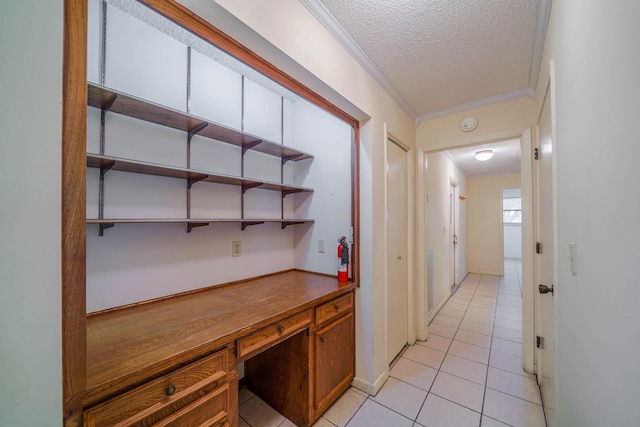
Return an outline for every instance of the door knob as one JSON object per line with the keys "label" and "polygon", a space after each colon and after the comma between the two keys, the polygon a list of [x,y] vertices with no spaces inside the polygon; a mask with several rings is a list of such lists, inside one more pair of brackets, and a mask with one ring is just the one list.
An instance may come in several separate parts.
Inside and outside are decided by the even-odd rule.
{"label": "door knob", "polygon": [[538,289],[540,294],[544,294],[549,293],[553,294],[554,293],[554,289],[552,284],[550,287],[545,285],[540,284]]}

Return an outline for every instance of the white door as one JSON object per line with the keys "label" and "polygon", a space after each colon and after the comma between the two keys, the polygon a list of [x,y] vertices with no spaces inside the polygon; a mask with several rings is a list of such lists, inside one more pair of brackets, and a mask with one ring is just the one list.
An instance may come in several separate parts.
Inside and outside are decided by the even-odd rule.
{"label": "white door", "polygon": [[536,248],[537,256],[538,281],[537,304],[537,323],[538,369],[537,374],[542,393],[543,402],[549,426],[555,425],[553,421],[554,407],[554,344],[555,312],[554,308],[555,298],[552,287],[557,291],[557,284],[554,284],[554,211],[554,153],[553,128],[552,93],[548,90],[545,99],[538,127],[538,153],[539,159],[536,163],[538,185],[537,214],[538,225],[537,240],[540,246]]}
{"label": "white door", "polygon": [[457,193],[457,185],[451,181],[450,186],[450,255],[451,259],[450,266],[450,282],[452,292],[455,290],[458,284],[457,269],[458,264],[457,257],[457,247],[458,243],[457,226],[457,219],[458,211],[457,202],[458,198]]}
{"label": "white door", "polygon": [[387,314],[387,355],[389,364],[408,342],[408,271],[407,248],[408,237],[407,218],[407,191],[408,187],[407,178],[407,152],[389,139],[387,145],[387,282]]}

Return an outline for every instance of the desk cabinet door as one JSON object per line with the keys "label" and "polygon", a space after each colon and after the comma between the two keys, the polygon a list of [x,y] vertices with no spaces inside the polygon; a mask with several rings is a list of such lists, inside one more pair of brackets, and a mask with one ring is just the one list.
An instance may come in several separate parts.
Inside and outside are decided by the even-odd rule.
{"label": "desk cabinet door", "polygon": [[354,377],[355,361],[355,328],[353,311],[315,332],[315,390],[314,400],[317,417],[326,410],[350,385]]}

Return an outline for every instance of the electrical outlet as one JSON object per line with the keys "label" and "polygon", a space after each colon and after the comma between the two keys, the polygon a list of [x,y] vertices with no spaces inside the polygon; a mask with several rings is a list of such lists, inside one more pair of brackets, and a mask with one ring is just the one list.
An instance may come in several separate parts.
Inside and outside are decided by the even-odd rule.
{"label": "electrical outlet", "polygon": [[233,257],[237,257],[242,255],[242,245],[241,241],[233,241],[232,244],[232,255]]}
{"label": "electrical outlet", "polygon": [[318,241],[318,252],[321,253],[325,253],[325,240],[321,239],[319,240]]}

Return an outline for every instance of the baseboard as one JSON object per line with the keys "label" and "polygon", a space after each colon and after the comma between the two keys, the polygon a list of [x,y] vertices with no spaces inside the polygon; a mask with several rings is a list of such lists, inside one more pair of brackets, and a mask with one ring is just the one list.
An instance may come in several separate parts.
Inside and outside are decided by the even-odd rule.
{"label": "baseboard", "polygon": [[382,387],[386,381],[389,377],[389,373],[386,369],[378,378],[374,383],[367,382],[355,377],[351,385],[356,388],[368,394],[368,395],[375,396]]}
{"label": "baseboard", "polygon": [[501,277],[502,276],[502,272],[500,271],[473,271],[469,273],[471,274],[475,274],[488,275]]}
{"label": "baseboard", "polygon": [[443,300],[434,310],[432,314],[428,316],[427,323],[430,324],[433,319],[450,299],[452,294],[451,295],[451,291]]}

